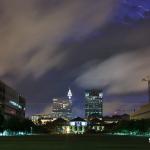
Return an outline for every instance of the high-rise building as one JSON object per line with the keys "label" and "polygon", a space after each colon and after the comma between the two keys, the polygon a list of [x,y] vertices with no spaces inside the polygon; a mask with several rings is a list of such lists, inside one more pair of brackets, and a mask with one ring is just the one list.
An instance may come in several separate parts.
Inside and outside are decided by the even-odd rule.
{"label": "high-rise building", "polygon": [[72,98],[71,100],[72,96],[72,93],[70,89],[69,88],[68,95],[67,93],[68,98],[54,98],[53,100],[52,109],[52,113],[54,118],[66,118],[70,119],[72,115]]}
{"label": "high-rise building", "polygon": [[4,83],[5,82],[0,81],[0,113],[2,113],[6,119],[11,117],[12,116],[25,117],[25,98],[23,97],[19,94],[13,89]]}
{"label": "high-rise building", "polygon": [[66,118],[70,119],[72,114],[72,104],[68,99],[54,98],[53,100],[52,109],[52,113],[54,118]]}
{"label": "high-rise building", "polygon": [[85,116],[86,118],[94,116],[92,117],[95,117],[102,118],[103,114],[103,92],[100,90],[92,89],[94,90],[86,90],[85,93]]}

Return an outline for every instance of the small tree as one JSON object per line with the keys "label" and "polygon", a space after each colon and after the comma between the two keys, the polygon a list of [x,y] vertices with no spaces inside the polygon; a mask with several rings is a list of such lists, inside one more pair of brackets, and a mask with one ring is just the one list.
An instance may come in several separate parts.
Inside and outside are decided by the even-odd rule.
{"label": "small tree", "polygon": [[21,127],[22,129],[21,130],[26,133],[27,133],[31,132],[31,128],[35,127],[34,126],[33,122],[29,119],[26,118],[22,120],[21,123]]}
{"label": "small tree", "polygon": [[4,117],[0,111],[0,132],[3,132],[4,128],[3,126],[4,122],[5,118],[4,120]]}
{"label": "small tree", "polygon": [[4,125],[6,130],[10,130],[12,132],[17,132],[21,130],[21,123],[20,118],[13,116],[15,117],[12,117],[6,121],[5,120],[5,125]]}

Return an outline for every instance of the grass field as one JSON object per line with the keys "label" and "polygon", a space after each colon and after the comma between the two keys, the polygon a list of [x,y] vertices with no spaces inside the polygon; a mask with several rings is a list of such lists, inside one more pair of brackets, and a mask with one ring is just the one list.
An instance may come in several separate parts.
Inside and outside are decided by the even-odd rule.
{"label": "grass field", "polygon": [[148,138],[138,137],[109,136],[54,136],[43,135],[39,136],[35,136],[17,137],[0,137],[0,150],[150,150],[150,145],[148,142]]}

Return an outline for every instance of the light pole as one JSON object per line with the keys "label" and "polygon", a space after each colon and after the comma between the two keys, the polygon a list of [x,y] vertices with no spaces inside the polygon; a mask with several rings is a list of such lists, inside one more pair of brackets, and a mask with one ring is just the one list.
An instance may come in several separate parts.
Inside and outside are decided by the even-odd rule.
{"label": "light pole", "polygon": [[141,80],[148,83],[148,92],[149,104],[150,102],[150,76],[148,76],[144,78]]}

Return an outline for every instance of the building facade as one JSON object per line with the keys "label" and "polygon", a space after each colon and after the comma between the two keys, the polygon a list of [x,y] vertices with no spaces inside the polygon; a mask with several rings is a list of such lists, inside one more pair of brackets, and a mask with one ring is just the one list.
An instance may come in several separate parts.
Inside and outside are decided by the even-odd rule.
{"label": "building facade", "polygon": [[88,129],[89,131],[92,130],[96,133],[96,132],[100,132],[104,131],[104,124],[103,120],[102,120],[98,118],[91,118],[93,119],[89,119],[88,124]]}
{"label": "building facade", "polygon": [[25,102],[25,98],[23,97],[19,94],[13,89],[4,83],[5,82],[0,81],[0,113],[2,113],[6,119],[12,116],[25,117],[25,107],[26,103]]}
{"label": "building facade", "polygon": [[70,121],[70,133],[75,134],[81,134],[85,133],[87,125],[87,121],[86,121],[82,118],[78,117],[73,119]]}
{"label": "building facade", "polygon": [[103,94],[101,90],[97,90],[93,89],[94,90],[86,90],[85,93],[85,116],[86,118],[94,116],[92,117],[95,117],[102,118],[103,114]]}
{"label": "building facade", "polygon": [[97,118],[93,118],[95,119],[89,120],[89,121],[79,117],[78,117],[76,118],[75,118],[69,121],[70,120],[64,120],[66,119],[59,118],[53,121],[52,123],[54,126],[53,133],[60,134],[77,134],[94,133],[103,132],[104,130],[104,126],[103,121],[102,121]]}
{"label": "building facade", "polygon": [[44,125],[48,123],[49,122],[53,122],[55,120],[52,116],[51,114],[39,114],[35,115],[32,115],[31,118],[32,122],[37,125]]}
{"label": "building facade", "polygon": [[69,89],[67,94],[67,98],[55,98],[53,99],[52,108],[52,112],[53,118],[60,118],[71,119],[72,115],[72,94],[71,89]]}
{"label": "building facade", "polygon": [[52,112],[53,118],[61,118],[70,119],[72,115],[72,102],[69,100],[67,99],[55,98],[53,99],[52,108]]}

